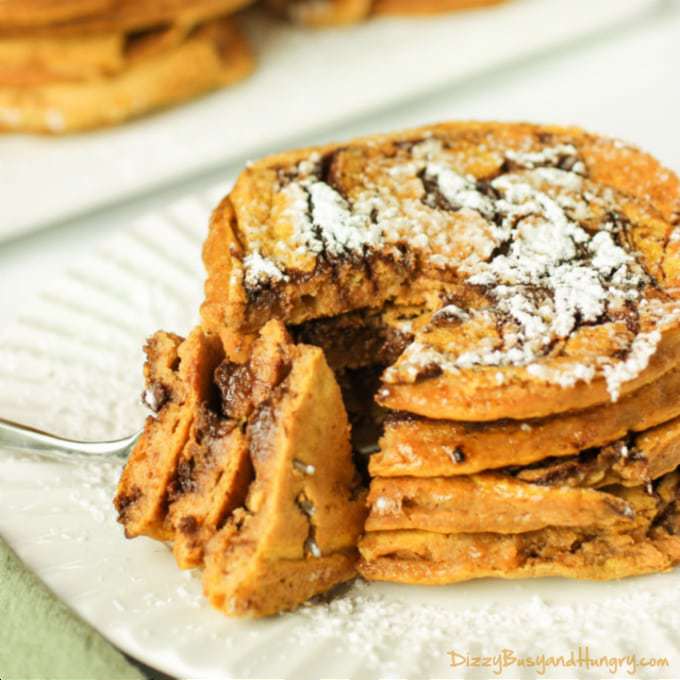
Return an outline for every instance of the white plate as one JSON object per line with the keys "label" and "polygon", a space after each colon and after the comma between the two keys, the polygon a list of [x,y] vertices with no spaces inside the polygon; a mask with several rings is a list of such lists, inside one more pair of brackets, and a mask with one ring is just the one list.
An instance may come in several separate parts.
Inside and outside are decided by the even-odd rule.
{"label": "white plate", "polygon": [[[184,678],[280,678],[302,680],[326,677],[363,680],[383,678],[492,677],[488,669],[449,668],[446,652],[492,655],[508,648],[520,656],[567,655],[589,645],[591,656],[668,656],[670,667],[638,670],[636,678],[680,678],[680,572],[601,584],[550,579],[513,582],[490,580],[457,586],[433,588],[359,584],[327,604],[309,605],[297,613],[257,622],[235,622],[210,609],[201,597],[199,574],[179,571],[167,546],[147,539],[125,540],[110,503],[120,466],[114,464],[54,463],[3,450],[0,454],[0,533],[49,586],[75,610],[123,650],[151,666]],[[158,327],[184,333],[192,326],[201,294],[200,245],[208,212],[219,192],[186,200],[140,222],[79,263],[41,295],[3,335],[0,344],[0,414],[75,437],[93,438],[123,436],[139,427],[145,414],[139,404],[143,339]],[[624,664],[616,675],[600,668],[550,670],[546,678],[630,677]],[[511,667],[501,677],[535,677],[532,672]]]}
{"label": "white plate", "polygon": [[303,135],[330,129],[334,125],[456,83],[472,75],[557,46],[593,32],[628,22],[659,2],[655,0],[514,0],[506,5],[486,11],[469,12],[416,20],[375,20],[351,28],[309,31],[266,20],[249,20],[249,28],[258,55],[259,67],[252,79],[189,104],[115,129],[58,139],[0,135],[0,198],[2,202],[0,240],[192,176],[280,147]]}

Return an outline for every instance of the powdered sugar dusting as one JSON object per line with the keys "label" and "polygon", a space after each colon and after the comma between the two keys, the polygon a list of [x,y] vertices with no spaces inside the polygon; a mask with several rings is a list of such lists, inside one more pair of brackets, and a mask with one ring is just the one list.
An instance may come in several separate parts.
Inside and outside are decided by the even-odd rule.
{"label": "powdered sugar dusting", "polygon": [[[490,221],[495,244],[494,255],[486,260],[470,257],[459,268],[468,274],[466,283],[485,288],[486,294],[494,303],[494,309],[471,310],[472,321],[498,327],[498,319],[502,324],[501,346],[485,337],[477,345],[452,354],[416,341],[405,352],[398,370],[387,370],[386,382],[418,379],[422,368],[434,364],[449,371],[476,366],[528,366],[530,376],[566,387],[592,380],[604,365],[611,398],[617,400],[621,383],[633,378],[646,367],[655,347],[646,335],[635,339],[625,360],[619,363],[597,357],[593,363],[568,362],[549,368],[538,363],[556,342],[569,338],[579,325],[601,323],[610,314],[622,313],[628,303],[641,304],[641,289],[650,280],[634,256],[617,243],[624,227],[619,217],[606,220],[594,234],[577,221],[592,218],[591,203],[606,203],[610,196],[597,198],[590,192],[585,196],[582,174],[586,168],[571,145],[563,145],[529,153],[507,152],[507,160],[527,170],[502,174],[491,181],[486,188],[437,164],[430,164],[424,175],[435,180],[437,189],[453,209],[474,209]],[[556,162],[562,167],[545,167]]]}
{"label": "powdered sugar dusting", "polygon": [[[462,258],[471,257],[475,261],[486,259],[495,247],[507,237],[506,232],[529,205],[511,211],[508,203],[498,202],[495,190],[489,186],[485,194],[473,176],[460,173],[440,140],[429,138],[412,146],[409,158],[383,168],[385,185],[369,181],[350,200],[324,179],[321,160],[316,153],[299,163],[290,174],[280,177],[279,193],[286,199],[287,207],[283,214],[293,227],[291,249],[319,257],[323,255],[333,258],[349,255],[365,255],[374,250],[405,242],[422,253],[423,257],[441,268],[458,267]],[[531,154],[507,153],[514,158],[512,165],[520,174],[529,170],[534,172],[534,183],[549,183],[564,192],[580,190],[581,177],[576,173],[584,170],[583,163],[575,158],[576,149],[570,145],[558,145]],[[510,203],[526,203],[523,193],[525,185],[508,188]],[[492,220],[503,207],[507,208],[506,223],[499,229]],[[286,261],[271,255],[274,268],[285,273]],[[555,219],[560,213],[544,199],[541,206]],[[262,283],[261,266],[256,277],[249,277],[246,262],[246,285],[251,279]],[[499,180],[516,176],[511,172],[500,176]],[[254,250],[260,247],[260,240],[252,240]],[[548,167],[551,162],[569,168]],[[454,219],[458,212],[465,220]],[[274,274],[272,281],[282,281]],[[570,206],[572,211],[581,206]]]}
{"label": "powdered sugar dusting", "polygon": [[[288,201],[288,206],[284,214],[293,226],[295,244],[303,251],[315,254],[326,253],[332,257],[338,257],[350,253],[363,253],[366,249],[379,245],[382,240],[380,229],[372,225],[368,216],[352,210],[347,202],[339,193],[326,183],[314,180],[310,177],[288,184],[281,191]],[[273,267],[279,268],[272,262]]]}
{"label": "powdered sugar dusting", "polygon": [[437,183],[439,190],[452,208],[473,210],[486,217],[493,216],[493,206],[490,200],[477,191],[474,178],[460,175],[442,163],[433,162],[426,165],[425,176]]}
{"label": "powdered sugar dusting", "polygon": [[284,281],[289,278],[269,259],[263,257],[259,252],[256,251],[251,253],[244,259],[244,263],[246,271],[245,279],[246,283],[249,287],[254,288],[263,282],[276,281]]}
{"label": "powdered sugar dusting", "polygon": [[[615,243],[612,237],[614,224],[604,224],[604,230],[592,235],[568,217],[559,200],[536,188],[530,179],[502,175],[490,184],[503,196],[496,204],[500,226],[496,231],[505,250],[487,262],[476,262],[469,266],[468,284],[487,286],[497,306],[497,314],[506,315],[514,321],[515,328],[504,336],[506,350],[499,359],[498,364],[526,363],[542,356],[546,347],[556,340],[568,337],[578,323],[593,323],[605,314],[611,300],[636,300],[639,296],[639,285],[645,278],[644,272],[632,256]],[[514,350],[520,347],[523,351],[518,363]]]}
{"label": "powdered sugar dusting", "polygon": [[302,250],[317,254],[323,251],[324,245],[315,230],[311,219],[308,213],[309,205],[308,193],[300,183],[291,183],[282,189],[282,194],[287,198],[288,204],[283,216],[289,220],[293,228],[295,242]]}
{"label": "powdered sugar dusting", "polygon": [[585,166],[582,161],[576,158],[576,150],[574,146],[570,144],[561,144],[550,147],[546,147],[538,151],[532,152],[519,152],[510,150],[505,154],[508,159],[521,167],[528,168],[535,168],[541,166],[556,166],[562,161],[566,161],[566,167],[575,173],[581,174],[585,172]]}
{"label": "powdered sugar dusting", "polygon": [[656,330],[651,332],[638,334],[635,338],[625,361],[604,367],[604,373],[612,401],[618,401],[621,385],[626,382],[635,378],[647,367],[650,359],[654,354],[661,339],[661,333]]}
{"label": "powdered sugar dusting", "polygon": [[338,256],[345,252],[360,252],[364,247],[379,244],[381,240],[380,231],[372,227],[367,216],[353,213],[345,199],[327,184],[322,182],[315,182],[310,185],[308,190],[312,208],[313,222],[318,228],[327,251],[334,256]]}
{"label": "powdered sugar dusting", "polygon": [[527,370],[528,374],[533,377],[546,382],[557,384],[565,388],[573,387],[579,382],[590,382],[595,376],[596,371],[595,367],[586,365],[579,363],[573,363],[567,364],[559,368],[547,367],[537,363],[528,365]]}
{"label": "powdered sugar dusting", "polygon": [[465,321],[469,319],[469,314],[464,309],[454,304],[450,303],[442,307],[433,315],[432,320],[433,324],[442,321],[454,320],[459,321]]}
{"label": "powdered sugar dusting", "polygon": [[[480,337],[478,344],[443,348],[431,346],[419,336],[404,352],[398,366],[384,375],[387,383],[418,380],[424,367],[436,365],[450,372],[477,366],[531,366],[530,376],[567,387],[602,376],[604,367],[612,399],[618,398],[620,385],[644,369],[653,350],[645,338],[616,349],[617,359],[608,354],[583,360],[563,362],[558,368],[541,366],[541,362],[558,344],[567,342],[581,327],[627,320],[631,328],[651,280],[631,249],[626,234],[631,225],[618,210],[614,191],[588,180],[586,165],[573,144],[561,143],[498,153],[496,172],[481,180],[466,172],[454,152],[436,137],[428,137],[394,158],[374,162],[356,185],[343,185],[318,156],[301,162],[291,172],[280,174],[278,191],[287,199],[284,214],[292,226],[291,249],[331,263],[340,258],[363,259],[378,251],[400,254],[404,244],[417,253],[426,266],[479,290],[489,305],[456,311],[447,300],[431,321],[436,324],[445,316],[469,328],[484,326],[498,330],[495,340],[489,333],[468,333],[469,338]],[[287,261],[261,259],[257,251],[245,259],[245,286],[256,287],[266,281],[286,283]]]}

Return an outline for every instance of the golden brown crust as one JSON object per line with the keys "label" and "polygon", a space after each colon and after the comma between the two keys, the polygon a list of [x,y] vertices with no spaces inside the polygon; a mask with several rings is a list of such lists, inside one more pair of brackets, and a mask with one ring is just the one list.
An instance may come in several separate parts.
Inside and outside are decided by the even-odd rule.
{"label": "golden brown crust", "polygon": [[246,303],[237,299],[229,290],[233,266],[238,254],[242,252],[242,247],[234,230],[234,212],[230,197],[226,196],[212,213],[207,236],[203,246],[203,261],[208,274],[205,283],[205,300],[201,307],[201,315],[205,326],[213,329],[220,335],[227,354],[232,360],[243,363],[249,355],[255,335],[234,331],[225,316],[225,306],[221,301],[230,297],[234,305],[241,307]]}
{"label": "golden brown crust", "polygon": [[[536,538],[523,535],[507,535],[500,539],[492,535],[483,536],[467,535],[452,536],[438,535],[434,540],[428,536],[417,537],[389,534],[370,534],[362,544],[362,549],[373,551],[374,541],[384,540],[392,549],[385,545],[375,552],[402,552],[409,557],[376,557],[360,563],[360,573],[368,580],[385,581],[423,585],[441,585],[481,578],[496,578],[513,579],[547,577],[607,580],[667,571],[680,562],[680,539],[675,535],[664,533],[649,538],[638,540],[626,535],[607,535],[590,539],[583,547],[575,548],[583,538],[583,534],[570,530],[561,530],[558,540],[562,547],[529,560],[524,557],[526,538]],[[420,552],[437,553],[437,560],[415,559],[411,556]],[[560,530],[546,530],[543,535],[546,540]],[[410,538],[419,541],[415,546]]]}
{"label": "golden brown crust", "polygon": [[676,419],[645,431],[635,436],[630,436],[599,449],[587,450],[576,456],[563,459],[549,459],[512,473],[517,479],[540,484],[558,484],[572,486],[584,486],[600,488],[612,485],[635,486],[646,484],[675,470],[680,464],[680,417]]}
{"label": "golden brown crust", "polygon": [[[545,358],[528,366],[477,366],[439,373],[432,377],[426,375],[413,381],[408,377],[413,370],[412,357],[407,356],[408,349],[386,373],[386,381],[376,397],[379,404],[392,410],[409,412],[435,419],[488,422],[506,418],[521,420],[547,417],[557,413],[582,410],[611,402],[657,380],[680,363],[680,319],[677,302],[671,302],[642,333],[630,334],[620,322],[604,324],[576,331],[565,347],[557,356]],[[576,377],[583,367],[592,368],[587,362],[611,361],[610,367],[623,366],[628,357],[633,356],[636,338],[651,337],[657,322],[663,330],[645,362],[617,385],[615,396],[603,370],[594,369],[593,376],[583,380]],[[614,359],[617,349],[622,343],[624,347],[624,361]],[[460,329],[461,337],[479,339],[474,333],[466,334],[467,329]],[[427,347],[437,352],[445,347],[439,342]],[[493,339],[493,331],[489,329],[486,339]],[[531,374],[531,367],[538,367],[539,371]]]}
{"label": "golden brown crust", "polygon": [[471,423],[413,418],[405,415],[387,420],[379,451],[370,458],[370,471],[373,476],[441,476],[465,474],[514,465],[528,465],[544,458],[575,455],[583,450],[603,446],[625,436],[630,432],[640,432],[680,416],[680,403],[676,397],[680,392],[680,369],[673,369],[657,380],[641,388],[614,404],[608,403],[585,410],[565,413],[538,420]]}
{"label": "golden brown crust", "polygon": [[620,490],[626,500],[634,506],[639,520],[633,530],[620,527],[603,530],[560,528],[548,528],[522,534],[504,535],[490,533],[468,534],[440,534],[421,531],[399,531],[369,532],[360,543],[362,558],[359,570],[366,579],[423,584],[444,584],[484,577],[517,578],[553,576],[604,580],[668,570],[680,561],[680,540],[677,535],[680,523],[677,504],[678,474],[672,474],[663,480],[652,497],[640,489]]}
{"label": "golden brown crust", "polygon": [[[229,84],[248,75],[253,67],[253,57],[249,47],[231,20],[218,20],[203,26],[178,42],[178,34],[174,32],[147,38],[145,45],[139,44],[127,55],[125,64],[109,65],[114,74],[77,80],[59,80],[30,85],[0,85],[0,130],[46,133],[62,133],[115,124]],[[32,74],[32,78],[45,78],[45,74]],[[95,68],[102,68],[95,57]]]}
{"label": "golden brown crust", "polygon": [[126,70],[143,60],[181,45],[186,39],[192,27],[177,25],[156,27],[140,33],[113,33],[66,37],[8,38],[0,40],[0,85],[21,88],[33,88],[51,84],[80,82],[100,78],[109,78]]}
{"label": "golden brown crust", "polygon": [[[275,168],[291,167],[317,153],[323,156],[346,149],[362,151],[378,157],[386,151],[393,153],[395,145],[412,144],[431,138],[458,140],[467,150],[476,149],[486,140],[517,149],[529,146],[538,136],[549,139],[567,139],[575,145],[588,163],[588,171],[596,182],[601,182],[623,193],[651,203],[664,219],[671,222],[680,218],[680,183],[676,174],[664,167],[653,157],[638,148],[612,138],[591,134],[578,127],[513,123],[469,121],[449,121],[386,134],[379,134],[356,138],[350,142],[335,143],[286,151],[252,162],[239,178],[242,183],[263,181],[259,188],[266,187],[271,177],[266,176]],[[461,158],[467,172],[481,176],[492,173],[500,161],[493,153],[480,154]]]}
{"label": "golden brown crust", "polygon": [[124,47],[125,37],[119,33],[100,36],[57,39],[47,38],[11,38],[0,40],[0,85],[30,87],[60,80],[76,80],[119,71],[124,67]]}
{"label": "golden brown crust", "polygon": [[591,489],[565,486],[543,486],[522,481],[509,476],[485,473],[475,475],[447,478],[407,478],[373,479],[368,500],[370,511],[366,524],[366,532],[413,529],[441,533],[473,533],[488,532],[504,534],[521,533],[549,527],[610,527],[614,525],[633,526],[635,515],[632,507],[623,500],[612,494]]}

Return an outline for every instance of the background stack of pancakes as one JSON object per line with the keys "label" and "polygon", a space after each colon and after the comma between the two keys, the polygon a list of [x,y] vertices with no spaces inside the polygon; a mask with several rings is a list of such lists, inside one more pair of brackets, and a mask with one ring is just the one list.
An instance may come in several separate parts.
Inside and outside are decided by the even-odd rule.
{"label": "background stack of pancakes", "polygon": [[248,4],[246,0],[0,0],[0,129],[56,133],[118,123],[143,113],[181,101],[242,78],[253,69],[253,57],[230,14]]}
{"label": "background stack of pancakes", "polygon": [[[0,130],[58,134],[116,124],[232,83],[248,75],[254,68],[253,54],[231,15],[256,0],[0,0]],[[503,0],[323,0],[267,0],[262,4],[280,15],[307,26],[346,24],[377,14],[419,14],[450,11],[495,4]]]}

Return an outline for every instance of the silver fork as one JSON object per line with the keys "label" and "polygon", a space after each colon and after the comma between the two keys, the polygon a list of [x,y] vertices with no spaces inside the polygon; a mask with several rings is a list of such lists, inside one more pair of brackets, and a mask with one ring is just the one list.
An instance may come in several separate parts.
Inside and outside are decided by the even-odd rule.
{"label": "silver fork", "polygon": [[0,448],[5,447],[33,452],[52,459],[71,459],[76,458],[99,459],[110,459],[114,458],[123,459],[127,457],[141,435],[141,430],[134,434],[121,439],[108,441],[88,442],[67,439],[23,425],[6,420],[0,418]]}

